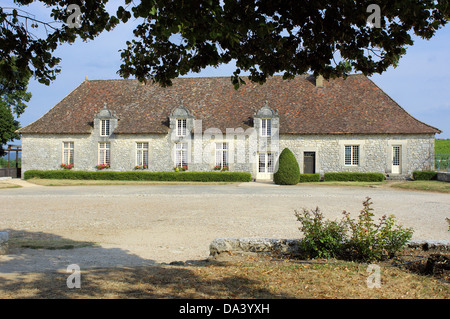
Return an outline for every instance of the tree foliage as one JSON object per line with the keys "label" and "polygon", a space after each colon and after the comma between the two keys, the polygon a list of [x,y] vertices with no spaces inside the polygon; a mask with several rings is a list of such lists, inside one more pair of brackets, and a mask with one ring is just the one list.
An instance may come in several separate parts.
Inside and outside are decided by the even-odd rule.
{"label": "tree foliage", "polygon": [[[48,84],[58,73],[59,58],[54,56],[54,51],[60,43],[73,43],[77,37],[83,40],[93,39],[104,31],[111,30],[120,23],[125,23],[132,18],[139,22],[134,30],[134,36],[121,51],[122,64],[118,73],[124,77],[133,76],[143,81],[150,79],[164,85],[170,85],[172,79],[190,72],[200,72],[204,67],[217,66],[234,61],[237,67],[231,79],[237,87],[244,82],[240,76],[242,71],[248,72],[250,80],[262,83],[271,75],[281,72],[286,79],[311,71],[316,74],[322,74],[325,78],[345,76],[352,70],[368,75],[385,71],[389,66],[396,65],[408,46],[413,44],[412,33],[427,40],[434,36],[435,32],[449,21],[449,0],[319,0],[223,0],[148,0],[137,2],[125,0],[110,14],[106,8],[109,0],[38,0],[43,4],[51,8],[51,18],[61,24],[57,25],[38,20],[16,9],[0,8],[0,54],[2,60],[9,60],[13,54],[17,55],[19,69],[27,68],[42,82]],[[68,4],[78,4],[81,10],[81,28],[71,28],[65,23],[72,12],[66,12]],[[380,27],[372,27],[367,23],[371,13],[367,9],[372,3],[379,6],[381,16]],[[35,38],[30,30],[39,26],[46,29],[46,36]],[[18,7],[30,4],[33,0],[15,0]],[[0,70],[2,77],[8,76],[8,68]]]}
{"label": "tree foliage", "polygon": [[31,99],[31,94],[26,91],[31,74],[27,71],[20,70],[15,64],[16,60],[13,56],[10,64],[7,67],[5,61],[0,61],[0,69],[9,68],[11,73],[9,78],[0,78],[0,156],[4,156],[4,152],[2,146],[8,142],[20,137],[15,131],[20,127],[19,121],[16,119],[25,111],[26,105],[25,103]]}

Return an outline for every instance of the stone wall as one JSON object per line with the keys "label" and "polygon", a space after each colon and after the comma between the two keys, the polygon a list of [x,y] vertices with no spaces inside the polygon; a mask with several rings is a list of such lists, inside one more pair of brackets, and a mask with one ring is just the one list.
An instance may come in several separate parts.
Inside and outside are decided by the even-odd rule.
{"label": "stone wall", "polygon": [[[360,172],[377,172],[385,174],[391,174],[392,158],[392,145],[402,145],[402,175],[410,175],[415,170],[422,170],[433,169],[434,135],[430,134],[422,135],[279,135],[279,153],[287,146],[295,155],[300,167],[300,171],[303,172],[303,152],[316,152],[316,173],[349,171]],[[108,138],[100,137],[95,129],[92,134],[69,135],[40,135],[24,134],[22,140],[22,175],[27,169],[50,170],[60,169],[63,155],[63,142],[74,142],[74,170],[94,171],[98,161],[98,143],[107,141],[111,143],[110,154],[111,170],[116,171],[126,171],[133,170],[136,165],[136,142],[145,142],[149,143],[149,164],[148,171],[173,171],[174,162],[174,143],[170,134],[127,135],[121,134],[113,134]],[[242,171],[251,172],[255,177],[258,165],[257,148],[253,145],[254,137],[242,136],[227,140],[225,134],[211,134],[205,139],[197,138],[190,142],[190,150],[189,171],[211,171],[215,164],[215,142],[227,141],[230,146],[229,152],[230,171]],[[346,144],[355,144],[360,145],[360,166],[344,166],[344,152]],[[197,155],[200,149],[202,154]]]}
{"label": "stone wall", "polygon": [[437,175],[437,180],[446,182],[450,182],[450,172],[438,172]]}
{"label": "stone wall", "polygon": [[[402,147],[401,168],[401,175],[410,175],[415,170],[428,170],[434,167],[433,157],[434,151],[434,135],[430,134],[416,135],[387,135],[280,135],[280,152],[286,147],[290,149],[296,157],[299,164],[301,173],[303,173],[303,152],[316,152],[316,173],[323,174],[327,172],[376,172],[386,174],[390,174],[392,165],[392,145],[399,145]],[[344,161],[345,145],[359,145],[360,153],[360,164],[357,166],[345,166]]]}
{"label": "stone wall", "polygon": [[37,170],[54,170],[59,169],[63,159],[63,142],[74,142],[74,170],[95,171],[98,163],[98,142],[110,142],[110,154],[111,170],[116,171],[128,171],[133,170],[136,165],[136,142],[147,142],[149,145],[149,167],[148,171],[171,171],[173,167],[171,143],[167,135],[158,134],[148,135],[112,135],[108,138],[100,137],[96,134],[88,135],[27,135],[22,136],[22,174],[27,170],[39,169]]}
{"label": "stone wall", "polygon": [[[301,243],[301,239],[285,239],[263,238],[215,238],[210,244],[209,248],[210,252],[210,256],[215,256],[226,253],[269,253],[274,252],[287,255],[302,253]],[[427,240],[409,241],[406,246],[410,248],[416,248],[426,250],[450,251],[450,241],[442,240],[443,241]]]}

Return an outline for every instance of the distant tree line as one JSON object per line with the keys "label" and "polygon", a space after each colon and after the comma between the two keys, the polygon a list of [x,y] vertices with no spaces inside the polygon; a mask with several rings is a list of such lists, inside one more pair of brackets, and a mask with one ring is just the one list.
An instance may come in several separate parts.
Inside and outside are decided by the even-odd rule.
{"label": "distant tree line", "polygon": [[[4,158],[0,158],[0,168],[7,168],[8,166],[8,160]],[[12,160],[10,160],[10,167],[12,168],[16,167],[16,159]],[[18,166],[20,169],[21,165],[21,158],[18,158]]]}

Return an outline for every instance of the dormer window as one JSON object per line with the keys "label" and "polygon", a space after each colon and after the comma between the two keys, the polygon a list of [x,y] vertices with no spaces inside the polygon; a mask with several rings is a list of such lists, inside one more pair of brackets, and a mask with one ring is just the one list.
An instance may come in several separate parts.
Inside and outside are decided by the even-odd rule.
{"label": "dormer window", "polygon": [[171,132],[171,135],[175,142],[179,142],[180,140],[188,138],[192,129],[193,129],[194,119],[193,113],[188,111],[181,103],[181,106],[174,108],[171,113],[169,117],[169,124]]}
{"label": "dormer window", "polygon": [[110,136],[110,120],[108,119],[103,119],[101,120],[100,131],[100,136]]}
{"label": "dormer window", "polygon": [[271,135],[272,126],[272,122],[270,118],[264,118],[262,119],[261,120],[261,136],[264,137],[270,137]]}
{"label": "dormer window", "polygon": [[176,135],[179,136],[186,136],[187,134],[187,119],[177,119],[176,126]]}
{"label": "dormer window", "polygon": [[256,132],[258,132],[259,137],[266,138],[272,138],[272,139],[276,137],[278,133],[279,124],[279,120],[278,111],[272,109],[268,106],[268,102],[266,101],[264,106],[257,111],[254,115],[254,121]]}
{"label": "dormer window", "polygon": [[118,126],[118,119],[114,112],[106,108],[106,102],[104,108],[99,111],[99,112],[95,114],[94,119],[94,127],[99,137],[103,138],[107,137],[111,137],[114,133],[115,130]]}

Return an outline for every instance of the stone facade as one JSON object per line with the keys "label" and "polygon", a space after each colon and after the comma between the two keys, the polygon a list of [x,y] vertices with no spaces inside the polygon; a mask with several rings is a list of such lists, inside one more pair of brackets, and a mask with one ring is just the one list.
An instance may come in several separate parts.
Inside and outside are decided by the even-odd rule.
{"label": "stone facade", "polygon": [[32,169],[43,170],[61,169],[61,163],[75,170],[95,171],[99,163],[114,171],[130,171],[137,168],[152,172],[172,171],[175,166],[192,171],[211,171],[217,167],[239,172],[249,172],[257,179],[271,179],[277,168],[277,159],[283,148],[289,148],[296,156],[301,173],[354,172],[376,172],[400,178],[406,177],[416,170],[434,169],[434,135],[442,131],[415,119],[364,75],[353,75],[343,79],[326,80],[306,75],[285,81],[282,77],[271,77],[264,86],[249,82],[241,90],[235,90],[227,78],[222,77],[177,79],[169,89],[153,85],[146,85],[134,80],[107,80],[85,81],[41,118],[19,130],[23,137],[22,173]]}
{"label": "stone facade", "polygon": [[[136,143],[148,143],[148,172],[171,171],[175,165],[174,146],[177,141],[188,141],[188,155],[189,171],[211,171],[215,165],[215,142],[225,142],[229,143],[229,171],[246,171],[257,177],[258,164],[256,155],[258,151],[250,134],[229,139],[226,134],[216,134],[206,131],[198,137],[192,133],[183,139],[173,139],[172,134],[112,134],[108,137],[100,137],[95,127],[92,134],[67,135],[35,134],[23,135],[22,174],[28,170],[58,170],[63,161],[63,142],[74,142],[74,170],[94,171],[99,161],[99,142],[110,142],[110,155],[111,171],[132,171],[136,165]],[[295,155],[299,164],[301,173],[303,173],[303,152],[315,152],[315,172],[322,174],[329,172],[377,172],[385,174],[392,174],[392,146],[397,145],[401,146],[401,175],[411,175],[414,170],[424,170],[433,169],[434,134],[410,135],[292,135],[281,134],[279,138],[278,152],[274,151],[276,156],[285,148],[289,148]],[[345,166],[345,145],[359,145],[359,166]]]}
{"label": "stone facade", "polygon": [[[289,148],[295,155],[299,164],[301,173],[303,173],[303,152],[316,152],[316,172],[322,174],[328,172],[376,172],[386,174],[392,174],[392,161],[393,157],[392,150],[393,146],[401,146],[401,170],[400,175],[411,175],[414,170],[426,170],[434,168],[433,156],[434,154],[434,134],[410,135],[401,135],[378,135],[280,135],[280,149]],[[345,165],[344,161],[345,155],[345,145],[359,145],[359,165],[351,166]]]}

